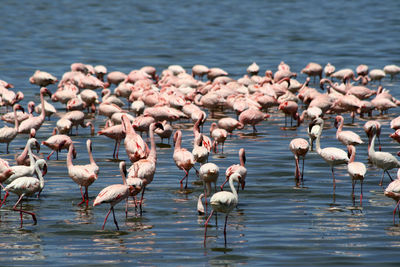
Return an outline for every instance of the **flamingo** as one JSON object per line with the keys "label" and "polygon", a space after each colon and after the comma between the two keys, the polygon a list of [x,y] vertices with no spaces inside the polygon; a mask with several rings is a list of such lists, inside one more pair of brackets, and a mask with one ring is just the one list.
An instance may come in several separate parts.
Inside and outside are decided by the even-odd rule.
{"label": "flamingo", "polygon": [[177,130],[174,135],[174,142],[175,146],[173,156],[173,158],[177,167],[185,172],[185,176],[180,180],[180,186],[182,190],[183,184],[183,180],[186,179],[186,181],[185,190],[187,187],[188,179],[188,175],[190,170],[193,166],[195,162],[193,155],[193,154],[186,149],[181,147],[182,137],[182,132],[179,130]]}
{"label": "flamingo", "polygon": [[328,62],[326,66],[324,68],[324,72],[326,77],[331,77],[329,76],[335,72],[335,66],[332,65]]}
{"label": "flamingo", "polygon": [[40,150],[40,145],[37,141],[35,142],[31,142],[30,139],[33,138],[34,138],[35,134],[31,134],[36,132],[34,131],[36,130],[32,129],[30,136],[23,151],[16,159],[17,164],[20,165],[30,166],[31,162],[34,162],[38,160],[40,158],[39,157],[33,154],[32,151],[32,145],[36,145],[34,146],[36,149],[38,154]]}
{"label": "flamingo", "polygon": [[384,70],[385,74],[389,74],[391,76],[391,80],[393,80],[395,76],[399,73],[400,73],[400,67],[396,65],[392,65],[394,64],[390,65],[386,65],[383,70]]}
{"label": "flamingo", "polygon": [[358,134],[357,134],[352,131],[343,131],[344,120],[343,116],[339,115],[335,117],[335,126],[337,127],[336,138],[343,144],[348,147],[350,145],[358,145],[363,143],[363,142]]}
{"label": "flamingo", "polygon": [[39,144],[36,139],[37,138],[30,138],[27,143],[31,161],[29,166],[21,165],[16,165],[11,167],[14,173],[6,180],[5,181],[6,185],[10,183],[16,179],[23,176],[32,176],[35,172],[35,161],[32,154],[31,147],[35,146],[36,147],[40,146],[39,145]]}
{"label": "flamingo", "polygon": [[377,133],[377,135],[379,146],[379,151],[381,151],[380,132],[381,134],[381,124],[377,121],[373,120],[369,120],[371,121],[367,121],[364,125],[363,128],[367,136],[369,141],[368,144],[368,151],[370,147],[373,134],[372,133],[372,125],[375,125]]}
{"label": "flamingo", "polygon": [[147,157],[149,153],[149,150],[147,145],[140,136],[135,131],[129,119],[125,114],[121,116],[123,128],[126,134],[126,136],[124,140],[124,144],[126,151],[127,154],[129,158],[132,163],[139,160]]}
{"label": "flamingo", "polygon": [[333,177],[333,195],[335,195],[335,190],[336,184],[335,186],[334,166],[348,163],[349,159],[346,152],[344,150],[334,147],[329,147],[322,149],[321,150],[320,144],[320,140],[323,128],[324,121],[320,118],[316,118],[313,122],[313,124],[319,124],[320,126],[317,136],[316,141],[316,150],[319,155],[326,161],[331,168],[332,175]]}
{"label": "flamingo", "polygon": [[7,144],[6,149],[7,152],[5,153],[9,153],[9,145],[14,138],[16,137],[18,133],[19,125],[18,119],[16,113],[17,110],[24,110],[22,106],[18,104],[16,104],[13,106],[14,118],[14,127],[10,127],[6,126],[0,129],[0,143],[5,143]]}
{"label": "flamingo", "polygon": [[[205,116],[203,112],[201,112],[196,122],[193,127],[193,131],[195,139],[198,139],[200,134],[200,125],[202,125],[205,121],[204,116],[205,118]],[[203,146],[209,151],[207,152],[211,152],[212,147],[212,143],[210,138],[208,136],[204,135],[202,137],[202,146]]]}
{"label": "flamingo", "polygon": [[216,184],[219,174],[219,168],[216,164],[212,163],[206,163],[201,166],[199,170],[199,176],[200,178],[203,182],[204,191],[205,205],[205,212],[207,216],[207,195],[211,195],[211,183],[215,184],[214,185],[214,190],[216,193]]}
{"label": "flamingo", "polygon": [[[19,211],[21,220],[21,226],[22,228],[23,220],[22,213],[25,213],[31,215],[35,225],[37,221],[35,213],[22,210],[22,200],[24,196],[31,196],[37,192],[41,192],[44,187],[44,181],[43,177],[47,171],[47,165],[45,159],[39,159],[35,164],[35,171],[38,178],[30,176],[22,176],[15,180],[4,188],[6,194],[0,206],[1,207],[5,202],[9,194],[9,192],[13,192],[19,196],[18,200],[13,207],[13,211]],[[20,204],[20,209],[17,209],[18,204]]]}
{"label": "flamingo", "polygon": [[224,233],[224,240],[226,246],[226,232],[227,220],[230,212],[237,206],[238,202],[238,195],[236,190],[233,184],[235,182],[242,183],[242,187],[244,185],[242,178],[239,173],[235,173],[229,177],[229,184],[232,192],[222,191],[223,192],[218,192],[213,195],[210,200],[210,205],[211,203],[212,210],[208,218],[205,223],[204,242],[204,247],[206,240],[207,228],[209,221],[214,213],[215,212],[221,212],[226,214],[225,218]]}
{"label": "flamingo", "polygon": [[399,143],[400,143],[400,129],[398,129],[393,133],[388,136],[395,140]]}
{"label": "flamingo", "polygon": [[291,127],[293,118],[296,119],[296,115],[298,108],[298,104],[294,101],[286,101],[282,103],[281,103],[278,108],[280,110],[285,114],[285,128],[287,124],[287,116],[289,115],[291,119]]}
{"label": "flamingo", "polygon": [[207,148],[203,145],[203,134],[198,134],[194,139],[194,146],[192,152],[195,162],[199,162],[200,164],[201,165],[207,162],[208,160],[209,152]]}
{"label": "flamingo", "polygon": [[147,185],[151,183],[153,180],[156,169],[157,156],[156,151],[156,147],[154,135],[154,131],[158,128],[162,130],[164,126],[160,123],[152,123],[149,130],[150,140],[151,146],[149,154],[147,158],[138,160],[139,161],[134,162],[128,174],[128,178],[138,178],[142,180],[142,193],[140,203],[140,209],[142,212],[142,203],[145,190]]}
{"label": "flamingo", "polygon": [[107,127],[106,127],[102,130],[98,132],[98,135],[104,135],[110,138],[115,140],[114,152],[113,153],[113,158],[118,159],[118,156],[120,144],[121,142],[125,137],[126,136],[125,131],[122,124],[118,125],[115,125]]}
{"label": "flamingo", "polygon": [[202,77],[208,73],[209,69],[209,68],[203,65],[194,65],[192,68],[192,75],[193,77],[198,76],[201,80],[202,78]]}
{"label": "flamingo", "polygon": [[380,84],[381,82],[381,81],[386,75],[386,74],[383,70],[379,69],[372,69],[369,73],[370,77],[372,81],[379,81]]}
{"label": "flamingo", "polygon": [[[384,192],[385,196],[389,197],[396,201],[397,203],[393,211],[393,224],[395,224],[395,219],[396,209],[398,209],[400,204],[400,168],[397,173],[397,179],[396,179],[389,184],[386,188]],[[400,214],[400,210],[399,208],[399,212]]]}
{"label": "flamingo", "polygon": [[[80,186],[81,193],[82,197],[82,201],[78,205],[78,206],[86,202],[86,207],[88,207],[89,198],[88,193],[88,188],[93,182],[97,180],[98,176],[96,172],[96,168],[92,164],[82,165],[73,165],[72,159],[73,153],[75,149],[73,144],[71,144],[68,151],[67,158],[67,162],[68,174],[72,180]],[[82,193],[82,186],[86,187],[85,188],[85,194]],[[90,157],[91,150],[89,154]]]}
{"label": "flamingo", "polygon": [[94,68],[95,74],[97,78],[103,82],[104,82],[104,75],[108,74],[107,73],[107,68],[105,66],[101,65],[96,65]]}
{"label": "flamingo", "polygon": [[[296,167],[295,172],[296,187],[300,185],[300,178],[303,185],[304,165],[304,160],[307,153],[309,149],[309,144],[306,139],[300,138],[295,138],[290,142],[289,147],[294,155]],[[300,157],[303,157],[303,165],[302,170],[300,173],[299,160]]]}
{"label": "flamingo", "polygon": [[[4,187],[2,183],[7,180],[10,176],[14,174],[14,172],[10,167],[8,161],[5,160],[0,158],[0,185],[4,190]],[[1,190],[0,192],[0,198],[1,196]]]}
{"label": "flamingo", "polygon": [[163,129],[159,128],[155,129],[155,132],[161,139],[162,144],[165,137],[166,138],[168,139],[168,145],[170,142],[170,138],[173,132],[172,126],[167,122],[169,121],[164,120],[162,123]]}
{"label": "flamingo", "polygon": [[383,170],[382,177],[380,181],[379,185],[382,186],[382,184],[385,172],[389,175],[390,178],[393,182],[393,180],[388,171],[394,168],[399,168],[400,166],[400,162],[391,154],[387,152],[375,151],[374,146],[375,148],[375,141],[377,134],[377,130],[375,125],[372,125],[372,129],[371,129],[373,136],[371,142],[371,144],[368,151],[369,158],[374,166],[375,166]]}
{"label": "flamingo", "polygon": [[56,77],[49,73],[44,71],[36,70],[34,74],[29,79],[29,80],[31,84],[35,84],[39,86],[43,87],[47,86],[51,84],[55,84],[58,81]]}
{"label": "flamingo", "polygon": [[46,114],[45,113],[46,107],[44,101],[44,94],[49,94],[51,97],[51,93],[46,87],[42,87],[40,90],[40,97],[42,108],[40,115],[35,117],[33,116],[21,122],[21,123],[18,129],[18,133],[29,133],[31,128],[34,128],[37,132],[43,123],[45,119]]}
{"label": "flamingo", "polygon": [[218,149],[218,144],[221,144],[221,153],[223,153],[224,143],[227,137],[227,133],[228,134],[226,130],[221,128],[218,128],[217,124],[214,121],[211,125],[210,130],[210,135],[213,139],[213,144],[212,146],[215,153],[217,153]]}
{"label": "flamingo", "polygon": [[322,73],[323,69],[321,65],[317,63],[311,62],[309,63],[308,63],[306,67],[302,69],[301,73],[303,73],[309,76],[313,76],[314,78],[314,84],[315,82],[315,76],[319,76],[320,79],[322,79]]}
{"label": "flamingo", "polygon": [[127,185],[125,171],[124,173],[125,162],[121,161],[119,165],[121,174],[123,180],[123,184],[115,184],[108,186],[100,191],[100,192],[97,196],[94,201],[93,206],[94,207],[103,203],[110,203],[110,209],[107,214],[103,223],[102,230],[104,229],[105,224],[111,211],[113,212],[114,223],[115,223],[117,230],[119,230],[118,224],[115,217],[114,208],[115,205],[123,200],[128,198],[130,194],[134,190],[133,186]]}
{"label": "flamingo", "polygon": [[[20,123],[24,120],[25,120],[31,116],[33,112],[35,104],[33,101],[29,101],[27,107],[28,113],[17,111],[17,118],[19,123]],[[7,113],[2,116],[1,115],[1,120],[3,120],[9,123],[14,124],[15,124],[15,119],[14,112],[12,111],[8,113]]]}
{"label": "flamingo", "polygon": [[253,108],[249,108],[241,113],[239,116],[239,121],[244,125],[250,124],[253,128],[253,133],[256,133],[257,131],[255,125],[264,120],[270,117],[270,115],[262,112],[257,109]]}
{"label": "flamingo", "polygon": [[254,75],[258,75],[259,70],[259,66],[254,62],[250,65],[249,65],[246,71],[252,76]]}
{"label": "flamingo", "polygon": [[203,204],[202,205],[202,200],[204,197],[204,193],[203,193],[199,195],[197,205],[197,210],[199,215],[201,215],[205,214],[205,210]]}
{"label": "flamingo", "polygon": [[[57,158],[58,161],[58,153],[63,149],[68,149],[69,147],[73,142],[71,138],[67,135],[61,134],[57,134],[58,129],[55,127],[53,131],[53,134],[47,140],[43,141],[42,140],[42,145],[44,145],[52,149],[52,152],[47,156],[47,160],[49,160],[51,156],[54,152],[56,152]],[[74,149],[74,159],[76,156],[76,152]]]}
{"label": "flamingo", "polygon": [[229,177],[234,173],[239,173],[242,178],[243,184],[244,186],[246,175],[247,177],[247,170],[245,167],[246,160],[245,149],[243,148],[242,147],[239,151],[239,158],[240,164],[235,164],[228,167],[225,173],[226,178],[223,184],[220,187],[222,191],[225,184],[225,183],[229,181]]}
{"label": "flamingo", "polygon": [[222,118],[219,120],[218,121],[218,127],[224,129],[232,136],[232,134],[233,130],[238,129],[243,129],[244,125],[237,120],[233,118],[229,117],[225,117],[227,118]]}
{"label": "flamingo", "polygon": [[360,196],[360,206],[362,206],[362,201],[363,195],[362,191],[363,181],[367,170],[365,164],[361,162],[354,162],[355,158],[356,150],[355,146],[349,144],[349,148],[351,155],[347,166],[348,172],[352,180],[352,193],[353,203],[355,198],[354,193],[355,184],[357,180],[360,180],[360,185],[361,189]]}

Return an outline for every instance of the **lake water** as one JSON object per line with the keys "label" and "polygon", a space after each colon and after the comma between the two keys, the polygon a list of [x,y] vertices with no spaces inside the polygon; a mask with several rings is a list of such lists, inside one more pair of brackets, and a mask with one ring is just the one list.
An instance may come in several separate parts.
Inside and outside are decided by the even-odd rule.
{"label": "lake water", "polygon": [[[308,138],[305,126],[283,131],[284,115],[273,110],[270,119],[259,124],[257,135],[252,135],[251,127],[237,132],[226,142],[223,155],[210,155],[209,161],[216,163],[221,171],[218,185],[222,182],[226,167],[238,162],[237,152],[243,146],[246,150],[248,174],[245,191],[240,191],[238,207],[229,216],[226,248],[223,237],[223,216],[219,216],[217,230],[212,219],[205,248],[203,244],[204,218],[196,213],[197,198],[203,187],[192,183],[197,179],[192,169],[189,178],[189,188],[194,192],[183,195],[179,190],[179,179],[184,176],[172,159],[173,147],[158,147],[157,171],[153,182],[146,191],[143,216],[139,216],[131,209],[126,221],[122,204],[115,207],[121,231],[116,231],[111,217],[102,232],[101,227],[109,205],[85,208],[76,205],[80,200],[79,187],[68,177],[64,152],[60,154],[60,160],[50,159],[43,197],[24,202],[24,208],[37,213],[38,223],[33,225],[30,217],[25,217],[24,226],[20,229],[19,214],[10,209],[17,198],[13,195],[0,211],[0,265],[144,265],[167,266],[187,265],[312,266],[399,265],[400,227],[392,222],[393,201],[383,196],[383,188],[378,186],[381,171],[367,163],[367,143],[358,146],[356,159],[369,166],[364,185],[363,207],[353,206],[351,195],[351,182],[345,166],[336,167],[336,198],[333,204],[331,172],[329,166],[314,152],[307,154],[304,177],[306,188],[294,189],[294,160],[288,146],[291,139],[298,137]],[[368,64],[371,70],[389,64],[400,64],[400,1],[146,1],[138,3],[131,1],[2,1],[0,21],[0,78],[14,84],[16,90],[24,91],[23,107],[30,100],[39,101],[38,88],[30,84],[28,79],[36,69],[47,71],[60,78],[74,61],[94,65],[103,64],[111,71],[118,70],[126,73],[146,65],[156,66],[158,72],[172,64],[179,64],[189,71],[195,63],[224,68],[234,78],[239,78],[254,60],[263,70],[275,69],[282,59],[297,73],[311,60],[324,66],[328,61],[338,68],[354,68],[360,64]],[[89,189],[91,203],[99,191],[110,184],[121,183],[117,161],[112,160],[113,140],[100,136],[90,137],[88,129],[79,129],[79,136],[72,136],[79,152],[74,164],[86,164],[88,160],[85,144],[87,138],[92,138],[95,159],[101,170],[99,178]],[[374,115],[382,124],[382,150],[396,154],[399,146],[387,136],[392,132],[389,122],[400,113],[397,107],[383,116]],[[14,154],[25,146],[26,135],[19,135],[10,145],[11,154],[5,154],[5,145],[0,147],[1,156],[14,164]],[[323,133],[322,146],[342,146],[336,139],[331,116]],[[193,137],[189,122],[173,124],[183,130],[183,146],[191,150]],[[43,142],[50,134],[59,116],[54,116],[41,127],[36,138]],[[346,113],[346,129],[355,131],[367,142],[362,126],[366,121],[357,118],[353,125]],[[382,84],[399,98],[399,80],[391,82],[387,77]],[[105,117],[97,116],[93,121],[97,130],[104,125]],[[55,103],[60,115],[65,112],[62,105]],[[123,146],[119,158],[128,160]],[[42,146],[42,157],[51,151]],[[208,120],[204,128],[206,134],[212,121]],[[391,170],[392,177],[396,177],[396,170]],[[304,81],[305,75],[299,75],[299,80]],[[54,93],[56,86],[47,87]],[[235,116],[231,111],[224,115]],[[356,198],[360,194],[357,185]],[[389,182],[385,177],[384,186]]]}

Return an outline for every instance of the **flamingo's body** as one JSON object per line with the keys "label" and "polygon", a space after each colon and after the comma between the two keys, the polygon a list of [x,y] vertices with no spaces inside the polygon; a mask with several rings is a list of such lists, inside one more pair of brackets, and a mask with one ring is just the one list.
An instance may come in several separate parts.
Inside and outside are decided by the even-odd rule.
{"label": "flamingo's body", "polygon": [[334,170],[334,166],[348,163],[349,159],[347,154],[344,150],[334,147],[329,147],[321,149],[320,144],[320,138],[322,133],[324,121],[320,118],[318,118],[313,121],[314,124],[320,124],[319,132],[318,132],[316,140],[316,150],[319,155],[326,161],[331,168],[331,170],[333,178],[333,192],[335,195],[335,188],[336,186],[335,181]]}
{"label": "flamingo's body", "polygon": [[226,214],[225,218],[224,235],[225,245],[226,243],[226,233],[227,219],[231,211],[237,206],[238,202],[238,195],[233,183],[235,182],[242,183],[242,178],[239,173],[234,173],[229,179],[229,184],[232,192],[223,191],[215,193],[210,199],[210,203],[213,209],[205,223],[204,244],[205,246],[207,230],[207,226],[214,212],[221,212]]}
{"label": "flamingo's body", "polygon": [[34,128],[37,132],[39,128],[40,128],[44,121],[46,116],[45,111],[46,108],[44,100],[44,94],[46,93],[50,95],[51,95],[50,91],[47,88],[43,87],[40,90],[40,97],[42,108],[40,115],[35,117],[33,116],[21,122],[21,123],[18,129],[18,133],[29,133],[31,129],[32,128]]}
{"label": "flamingo's body", "polygon": [[120,161],[120,170],[123,180],[123,184],[115,184],[108,186],[102,190],[100,192],[94,201],[93,206],[99,205],[103,203],[110,203],[110,209],[105,218],[102,228],[103,230],[106,222],[111,211],[113,212],[114,222],[116,226],[117,230],[119,230],[118,224],[115,218],[114,206],[123,200],[128,198],[131,191],[133,191],[133,186],[127,185],[126,181],[126,177],[124,171],[123,171],[125,163],[124,161]]}
{"label": "flamingo's body", "polygon": [[[301,182],[302,183],[303,183],[304,169],[304,160],[307,153],[309,149],[309,144],[306,139],[300,138],[295,138],[290,142],[289,147],[293,154],[294,154],[296,167],[295,174],[296,186],[299,186]],[[302,171],[300,171],[299,160],[300,157],[303,157],[303,164]]]}
{"label": "flamingo's body", "polygon": [[22,106],[18,104],[16,104],[13,106],[14,118],[14,127],[8,127],[6,126],[0,129],[0,143],[5,143],[7,144],[6,149],[7,153],[9,153],[9,143],[16,137],[18,133],[19,125],[18,119],[16,113],[17,110],[23,110]]}
{"label": "flamingo's body", "polygon": [[204,191],[204,195],[206,206],[206,215],[207,213],[207,196],[211,194],[211,185],[213,182],[214,186],[214,190],[216,193],[216,184],[219,174],[219,168],[216,164],[212,163],[206,163],[201,166],[199,172],[199,176],[202,181],[203,181]]}
{"label": "flamingo's body", "polygon": [[356,151],[355,146],[351,145],[349,146],[351,154],[350,159],[347,166],[348,172],[352,180],[352,197],[354,202],[354,190],[356,181],[359,180],[361,189],[360,196],[360,205],[362,205],[362,201],[363,195],[362,191],[363,181],[367,170],[365,164],[361,162],[355,162],[355,157]]}
{"label": "flamingo's body", "polygon": [[147,145],[140,136],[135,131],[127,116],[123,115],[122,116],[122,124],[126,134],[126,136],[124,140],[124,144],[126,151],[127,154],[129,158],[132,163],[139,160],[147,157],[149,153],[149,150]]}
{"label": "flamingo's body", "polygon": [[[46,161],[40,158],[35,164],[35,171],[38,178],[30,176],[24,176],[20,177],[5,187],[6,194],[1,205],[5,203],[6,199],[10,191],[16,194],[20,197],[12,209],[15,211],[20,211],[21,225],[22,228],[23,221],[22,217],[22,213],[25,213],[31,215],[33,220],[36,225],[37,221],[35,213],[22,210],[22,198],[25,196],[31,196],[37,192],[40,192],[44,187],[44,182],[43,175],[45,175],[47,168]],[[21,204],[20,209],[16,209],[18,204]]]}
{"label": "flamingo's body", "polygon": [[195,162],[193,155],[193,154],[186,149],[181,147],[182,137],[182,132],[179,130],[175,132],[174,136],[174,140],[175,146],[174,151],[173,158],[177,167],[185,172],[185,175],[180,181],[181,190],[183,186],[183,180],[186,179],[186,181],[185,190],[187,187],[189,170],[192,168]]}
{"label": "flamingo's body", "polygon": [[[74,149],[75,149],[73,144],[71,144],[68,151],[67,160],[68,174],[72,180],[80,186],[82,197],[82,201],[78,205],[85,203],[87,208],[88,206],[89,199],[88,192],[88,188],[93,182],[97,180],[98,176],[98,167],[93,164],[81,165],[73,165],[72,161],[73,153]],[[85,194],[82,193],[82,186],[85,187]],[[89,157],[91,157],[91,150],[89,150]]]}
{"label": "flamingo's body", "polygon": [[381,186],[382,184],[385,172],[389,175],[390,179],[393,181],[388,171],[394,168],[399,168],[400,166],[400,162],[391,154],[387,152],[375,151],[375,141],[377,134],[377,130],[375,125],[372,125],[372,132],[373,136],[371,142],[371,144],[368,151],[369,158],[374,166],[375,166],[383,170],[382,178],[381,179],[379,185]]}

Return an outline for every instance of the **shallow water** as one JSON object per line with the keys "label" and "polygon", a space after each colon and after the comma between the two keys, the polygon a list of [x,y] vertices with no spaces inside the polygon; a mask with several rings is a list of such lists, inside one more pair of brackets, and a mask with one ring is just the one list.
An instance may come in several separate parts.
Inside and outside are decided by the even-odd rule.
{"label": "shallow water", "polygon": [[[243,146],[246,150],[248,175],[245,190],[239,192],[240,204],[229,217],[227,243],[225,248],[223,234],[223,216],[218,216],[218,230],[213,219],[208,230],[206,249],[203,245],[204,217],[196,215],[197,198],[203,187],[192,183],[197,179],[192,169],[189,178],[190,193],[184,194],[179,191],[179,179],[184,176],[172,160],[173,147],[159,146],[157,170],[153,183],[146,190],[143,216],[135,215],[133,207],[125,220],[123,205],[116,205],[116,214],[121,230],[116,231],[111,217],[102,232],[101,227],[109,206],[83,208],[76,205],[80,200],[79,188],[68,176],[65,162],[66,152],[61,153],[59,160],[50,159],[45,188],[40,199],[34,199],[24,202],[24,208],[37,213],[38,225],[33,225],[30,217],[24,217],[24,225],[20,229],[19,214],[10,210],[16,197],[12,196],[0,212],[0,265],[100,265],[210,265],[306,265],[399,265],[398,254],[400,227],[392,223],[393,201],[385,197],[378,183],[382,172],[367,163],[367,144],[358,146],[356,159],[368,165],[362,209],[358,204],[359,184],[356,188],[356,207],[352,204],[350,179],[345,166],[335,168],[337,186],[334,202],[330,169],[315,152],[308,153],[305,165],[305,188],[294,189],[294,160],[288,146],[291,139],[298,137],[307,138],[306,127],[284,129],[284,115],[271,110],[271,118],[258,126],[258,133],[254,136],[250,127],[236,132],[226,143],[223,155],[211,155],[209,159],[220,167],[220,184],[227,166],[238,162],[238,150]],[[311,60],[324,65],[329,61],[338,68],[353,68],[362,63],[378,69],[390,63],[400,65],[400,52],[398,48],[400,27],[400,2],[396,1],[273,1],[193,1],[182,3],[178,1],[153,1],[138,3],[127,1],[40,1],[3,1],[1,8],[0,78],[12,83],[25,94],[22,106],[32,99],[39,101],[38,88],[29,84],[28,79],[36,69],[47,71],[60,78],[73,62],[106,65],[109,71],[118,70],[125,72],[147,65],[154,65],[159,72],[170,64],[180,64],[189,71],[194,64],[204,64],[210,67],[218,66],[228,71],[233,78],[239,78],[252,61],[256,61],[262,70],[274,69],[282,59],[297,73]],[[79,135],[72,136],[79,154],[73,164],[86,164],[88,160],[85,144],[87,137],[92,139],[95,160],[101,169],[99,179],[88,189],[91,200],[106,186],[121,182],[117,161],[112,160],[113,141],[103,136],[90,136],[88,129],[79,129]],[[373,115],[383,124],[381,138],[384,151],[396,153],[399,146],[387,136],[392,132],[388,122],[400,113],[397,107],[384,116]],[[37,133],[37,139],[42,142],[50,135],[59,115],[66,111],[56,102],[59,113],[44,124]],[[20,135],[10,145],[11,154],[4,154],[5,146],[0,146],[2,157],[14,164],[14,154],[25,146],[26,135]],[[342,146],[336,139],[331,117],[321,139],[322,146]],[[183,128],[183,146],[191,150],[193,137],[190,122],[174,123],[175,128]],[[353,125],[347,115],[345,128],[355,131],[367,142],[362,126],[365,121],[357,118]],[[393,82],[386,78],[382,84],[399,98],[399,80]],[[105,117],[97,116],[93,121],[97,130],[104,125]],[[43,158],[51,151],[43,146],[41,151]],[[206,134],[212,121],[208,120],[204,128]],[[127,160],[123,147],[119,158]],[[56,86],[48,86],[53,93]],[[224,114],[234,117],[232,112]],[[386,176],[384,186],[389,183]],[[299,80],[306,78],[299,74]]]}

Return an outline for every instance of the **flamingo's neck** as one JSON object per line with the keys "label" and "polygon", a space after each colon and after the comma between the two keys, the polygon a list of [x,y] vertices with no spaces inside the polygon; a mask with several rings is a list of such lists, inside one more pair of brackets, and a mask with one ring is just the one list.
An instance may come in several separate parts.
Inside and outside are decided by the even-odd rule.
{"label": "flamingo's neck", "polygon": [[233,183],[233,177],[235,176],[231,175],[229,179],[229,183],[231,190],[233,194],[236,199],[237,201],[238,199],[238,195],[235,187]]}

